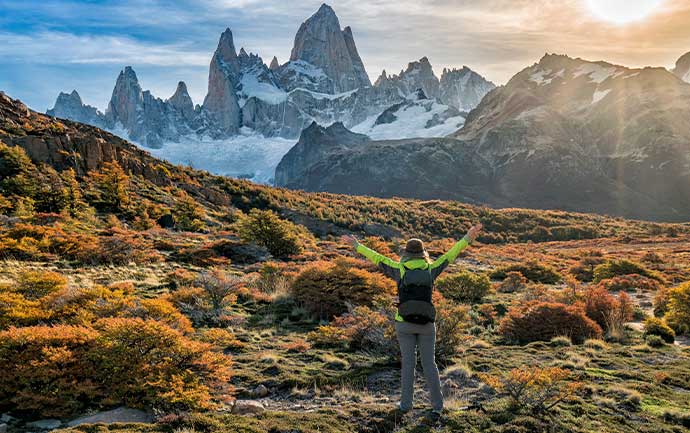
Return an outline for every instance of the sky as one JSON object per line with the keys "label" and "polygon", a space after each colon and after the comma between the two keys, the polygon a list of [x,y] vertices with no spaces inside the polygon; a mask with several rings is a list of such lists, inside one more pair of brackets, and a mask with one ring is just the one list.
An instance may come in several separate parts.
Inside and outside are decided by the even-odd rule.
{"label": "sky", "polygon": [[[78,90],[84,102],[105,110],[117,75],[127,65],[133,66],[143,88],[164,99],[171,96],[180,80],[185,80],[194,103],[202,103],[207,87],[208,65],[221,33],[227,26],[232,29],[236,46],[258,54],[268,63],[275,54],[281,63],[287,60],[299,25],[317,10],[323,0],[130,0],[126,1],[74,0],[0,0],[0,89],[41,112],[51,108],[59,91]],[[373,82],[383,69],[396,74],[411,61],[427,56],[439,77],[443,68],[468,66],[496,84],[503,84],[514,74],[537,61],[545,53],[556,53],[631,66],[673,66],[677,58],[690,50],[690,0],[332,0],[329,4],[334,8],[342,27],[351,26],[360,55]]]}

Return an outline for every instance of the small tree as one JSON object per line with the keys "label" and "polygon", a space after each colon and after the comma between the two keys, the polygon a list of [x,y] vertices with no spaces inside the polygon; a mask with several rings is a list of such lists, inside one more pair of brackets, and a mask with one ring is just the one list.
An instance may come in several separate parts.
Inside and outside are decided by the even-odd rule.
{"label": "small tree", "polygon": [[92,172],[91,175],[94,181],[99,204],[107,209],[120,212],[127,210],[130,204],[130,178],[121,167],[117,161],[105,162],[100,172]]}
{"label": "small tree", "polygon": [[492,287],[488,276],[484,274],[477,274],[466,271],[462,271],[441,278],[437,281],[436,286],[443,295],[448,298],[456,301],[465,302],[472,302],[481,300],[484,296],[488,294]]}
{"label": "small tree", "polygon": [[678,334],[686,334],[690,332],[690,282],[687,282],[669,290],[668,295],[668,310],[665,315],[665,319],[669,326]]}
{"label": "small tree", "polygon": [[206,227],[204,221],[206,217],[204,210],[190,195],[183,191],[181,191],[177,197],[174,211],[175,227],[179,229],[179,230],[196,232],[205,230]]}
{"label": "small tree", "polygon": [[269,210],[262,210],[253,208],[248,215],[241,216],[238,222],[238,229],[240,236],[244,241],[256,243],[267,248],[274,257],[281,258],[300,253],[303,245],[303,238],[310,237],[307,230],[296,225],[289,221],[281,219],[277,214]]}
{"label": "small tree", "polygon": [[73,217],[79,216],[88,206],[86,202],[84,201],[82,191],[73,168],[66,169],[60,174],[64,191],[65,203],[65,210]]}

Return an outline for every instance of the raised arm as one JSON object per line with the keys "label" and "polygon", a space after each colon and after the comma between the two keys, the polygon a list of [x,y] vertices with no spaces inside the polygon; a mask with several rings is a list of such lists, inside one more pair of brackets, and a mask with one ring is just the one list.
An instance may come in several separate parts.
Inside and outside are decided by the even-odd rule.
{"label": "raised arm", "polygon": [[454,244],[449,251],[444,254],[434,261],[430,266],[432,272],[433,278],[436,278],[447,266],[455,261],[461,252],[471,244],[476,238],[483,228],[482,224],[478,224],[478,225],[471,227],[465,236]]}
{"label": "raised arm", "polygon": [[358,242],[358,241],[354,236],[348,235],[344,235],[341,239],[346,242],[353,246],[359,254],[364,256],[375,264],[378,265],[382,264],[399,270],[400,265],[399,262],[393,260],[373,250]]}

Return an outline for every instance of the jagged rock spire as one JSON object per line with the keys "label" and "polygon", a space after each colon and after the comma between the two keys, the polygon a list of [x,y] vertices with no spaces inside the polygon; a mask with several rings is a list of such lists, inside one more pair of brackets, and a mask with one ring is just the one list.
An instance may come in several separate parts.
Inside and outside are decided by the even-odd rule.
{"label": "jagged rock spire", "polygon": [[332,79],[335,84],[335,91],[346,91],[371,85],[362,61],[357,51],[350,27],[341,31],[339,21],[333,9],[326,4],[322,4],[318,11],[303,23],[298,30],[291,54],[290,61],[303,60],[323,70],[328,77]]}
{"label": "jagged rock spire", "polygon": [[221,35],[217,48],[210,63],[209,72],[208,92],[203,104],[203,108],[218,124],[221,130],[226,133],[235,133],[240,127],[240,109],[235,91],[236,86],[239,81],[240,65],[235,49],[231,30],[227,28]]}
{"label": "jagged rock spire", "polygon": [[279,69],[280,67],[278,60],[276,56],[274,56],[270,63],[269,68],[271,71],[275,71]]}

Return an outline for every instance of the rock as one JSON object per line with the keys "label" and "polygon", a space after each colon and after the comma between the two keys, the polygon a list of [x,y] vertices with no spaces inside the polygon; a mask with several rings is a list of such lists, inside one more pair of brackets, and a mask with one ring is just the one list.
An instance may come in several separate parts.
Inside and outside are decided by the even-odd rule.
{"label": "rock", "polygon": [[464,65],[462,69],[444,69],[439,84],[439,93],[438,97],[441,102],[462,111],[469,112],[479,104],[485,95],[496,87],[494,83],[488,81],[478,74]]}
{"label": "rock", "polygon": [[177,86],[175,93],[166,101],[168,103],[182,114],[183,117],[188,120],[192,120],[195,115],[193,102],[190,96],[189,96],[186,84],[182,81],[180,81]]}
{"label": "rock", "polygon": [[258,401],[254,400],[236,400],[233,406],[231,413],[239,415],[259,414],[265,411],[263,404]]}
{"label": "rock", "polygon": [[240,80],[240,64],[235,49],[231,30],[227,28],[221,35],[217,48],[210,63],[208,85],[208,91],[203,104],[203,110],[207,112],[218,128],[224,133],[233,134],[238,132],[240,125],[240,109],[235,88]]}
{"label": "rock", "polygon": [[26,427],[33,429],[46,430],[51,430],[59,428],[62,424],[61,420],[55,419],[45,419],[26,423]]}
{"label": "rock", "polygon": [[371,85],[363,64],[357,52],[350,27],[340,30],[340,23],[333,9],[326,4],[322,4],[318,11],[303,23],[298,30],[290,58],[291,62],[302,61],[322,70],[333,82],[333,88],[330,93],[344,92]]}
{"label": "rock", "polygon": [[48,115],[64,119],[72,120],[102,128],[106,127],[105,116],[94,107],[84,104],[78,92],[74,89],[70,94],[61,92],[58,96],[53,108],[46,111]]}
{"label": "rock", "polygon": [[140,410],[123,407],[118,407],[118,408],[107,411],[98,412],[93,414],[77,418],[67,423],[67,425],[71,427],[83,424],[92,424],[101,423],[105,424],[118,423],[153,423],[153,417],[149,414]]}
{"label": "rock", "polygon": [[279,69],[280,65],[279,64],[276,56],[274,56],[269,66],[269,68],[271,71],[275,71]]}
{"label": "rock", "polygon": [[0,415],[0,422],[5,423],[12,423],[12,422],[17,420],[18,419],[8,414],[4,413],[5,414]]}
{"label": "rock", "polygon": [[134,129],[139,118],[139,113],[143,104],[143,99],[142,90],[140,86],[135,72],[131,66],[127,66],[120,73],[117,78],[108,107],[106,111],[106,116],[108,123],[113,125],[119,123],[128,130]]}
{"label": "rock", "polygon": [[0,423],[0,433],[6,433],[8,429],[8,425],[5,423]]}
{"label": "rock", "polygon": [[268,395],[269,391],[267,387],[262,384],[259,384],[252,392],[253,397],[262,398]]}

